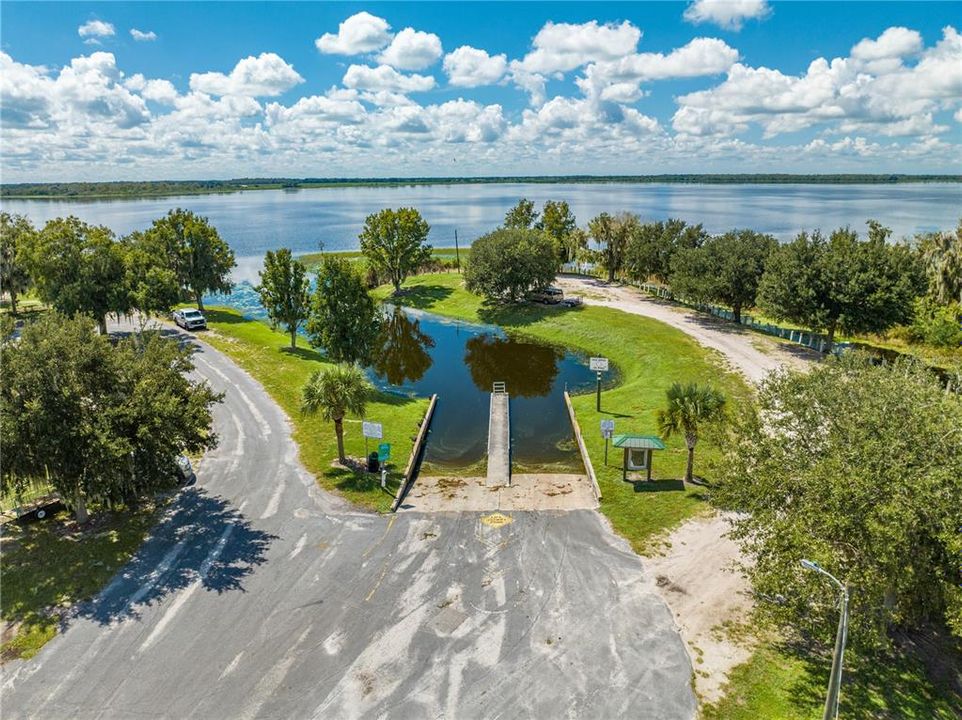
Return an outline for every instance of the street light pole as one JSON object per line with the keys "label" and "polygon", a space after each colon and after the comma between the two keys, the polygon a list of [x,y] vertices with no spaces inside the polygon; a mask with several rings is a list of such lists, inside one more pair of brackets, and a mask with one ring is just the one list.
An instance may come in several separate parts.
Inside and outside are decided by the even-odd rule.
{"label": "street light pole", "polygon": [[840,591],[839,605],[840,609],[840,615],[833,655],[833,659],[826,700],[823,712],[823,720],[836,720],[838,716],[841,683],[843,668],[843,657],[847,635],[848,615],[848,594],[846,586],[814,561],[804,559],[800,562],[804,568],[814,571],[828,578]]}

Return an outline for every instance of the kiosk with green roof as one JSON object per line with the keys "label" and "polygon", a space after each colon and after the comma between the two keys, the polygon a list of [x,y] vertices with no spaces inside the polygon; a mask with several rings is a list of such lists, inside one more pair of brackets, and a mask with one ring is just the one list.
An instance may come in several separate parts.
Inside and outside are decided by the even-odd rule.
{"label": "kiosk with green roof", "polygon": [[658,436],[626,434],[621,434],[614,437],[612,446],[623,448],[624,452],[623,469],[623,480],[627,480],[627,471],[635,471],[646,470],[646,480],[651,481],[652,451],[666,449],[663,442]]}

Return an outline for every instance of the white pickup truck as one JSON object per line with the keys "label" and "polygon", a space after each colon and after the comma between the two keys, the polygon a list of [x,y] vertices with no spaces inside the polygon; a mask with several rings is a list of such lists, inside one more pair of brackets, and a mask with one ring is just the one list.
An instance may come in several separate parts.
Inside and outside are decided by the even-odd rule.
{"label": "white pickup truck", "polygon": [[198,310],[191,308],[184,308],[173,312],[172,317],[175,323],[186,330],[207,329],[206,317]]}

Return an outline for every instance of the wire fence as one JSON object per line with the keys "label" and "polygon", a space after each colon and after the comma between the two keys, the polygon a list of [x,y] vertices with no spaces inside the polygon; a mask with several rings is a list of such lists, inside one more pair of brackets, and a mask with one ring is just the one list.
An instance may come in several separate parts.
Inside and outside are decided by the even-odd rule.
{"label": "wire fence", "polygon": [[[751,329],[783,339],[822,353],[830,351],[827,336],[818,333],[783,327],[772,323],[759,321],[755,315],[742,313],[739,323]],[[735,315],[731,310],[711,304],[693,301],[673,293],[669,287],[652,283],[625,281],[651,295],[680,304],[728,321],[735,322]],[[597,275],[600,267],[596,263],[578,262],[563,263],[562,269],[563,273],[590,276]],[[837,348],[840,344],[836,342],[833,346]]]}
{"label": "wire fence", "polygon": [[[784,327],[770,323],[759,321],[754,315],[743,313],[740,319],[740,324],[754,330],[799,344],[816,351],[824,353],[829,350],[828,337],[817,333]],[[668,287],[650,283],[631,283],[649,294],[684,305],[732,322],[736,322],[734,312],[729,309],[706,303],[690,301],[673,293]]]}

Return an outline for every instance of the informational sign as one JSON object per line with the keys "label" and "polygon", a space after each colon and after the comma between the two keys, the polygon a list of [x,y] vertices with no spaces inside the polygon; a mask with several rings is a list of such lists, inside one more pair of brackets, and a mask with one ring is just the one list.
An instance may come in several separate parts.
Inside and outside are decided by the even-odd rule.
{"label": "informational sign", "polygon": [[598,372],[604,372],[609,370],[609,362],[607,358],[601,357],[590,357],[590,370]]}
{"label": "informational sign", "polygon": [[391,451],[391,445],[388,443],[381,443],[378,447],[378,458],[381,463],[385,463],[386,461],[390,459]]}
{"label": "informational sign", "polygon": [[602,437],[607,439],[612,438],[615,426],[615,421],[612,419],[602,419],[600,423]]}
{"label": "informational sign", "polygon": [[365,438],[381,439],[383,436],[383,429],[381,423],[364,421],[362,424],[362,431]]}

